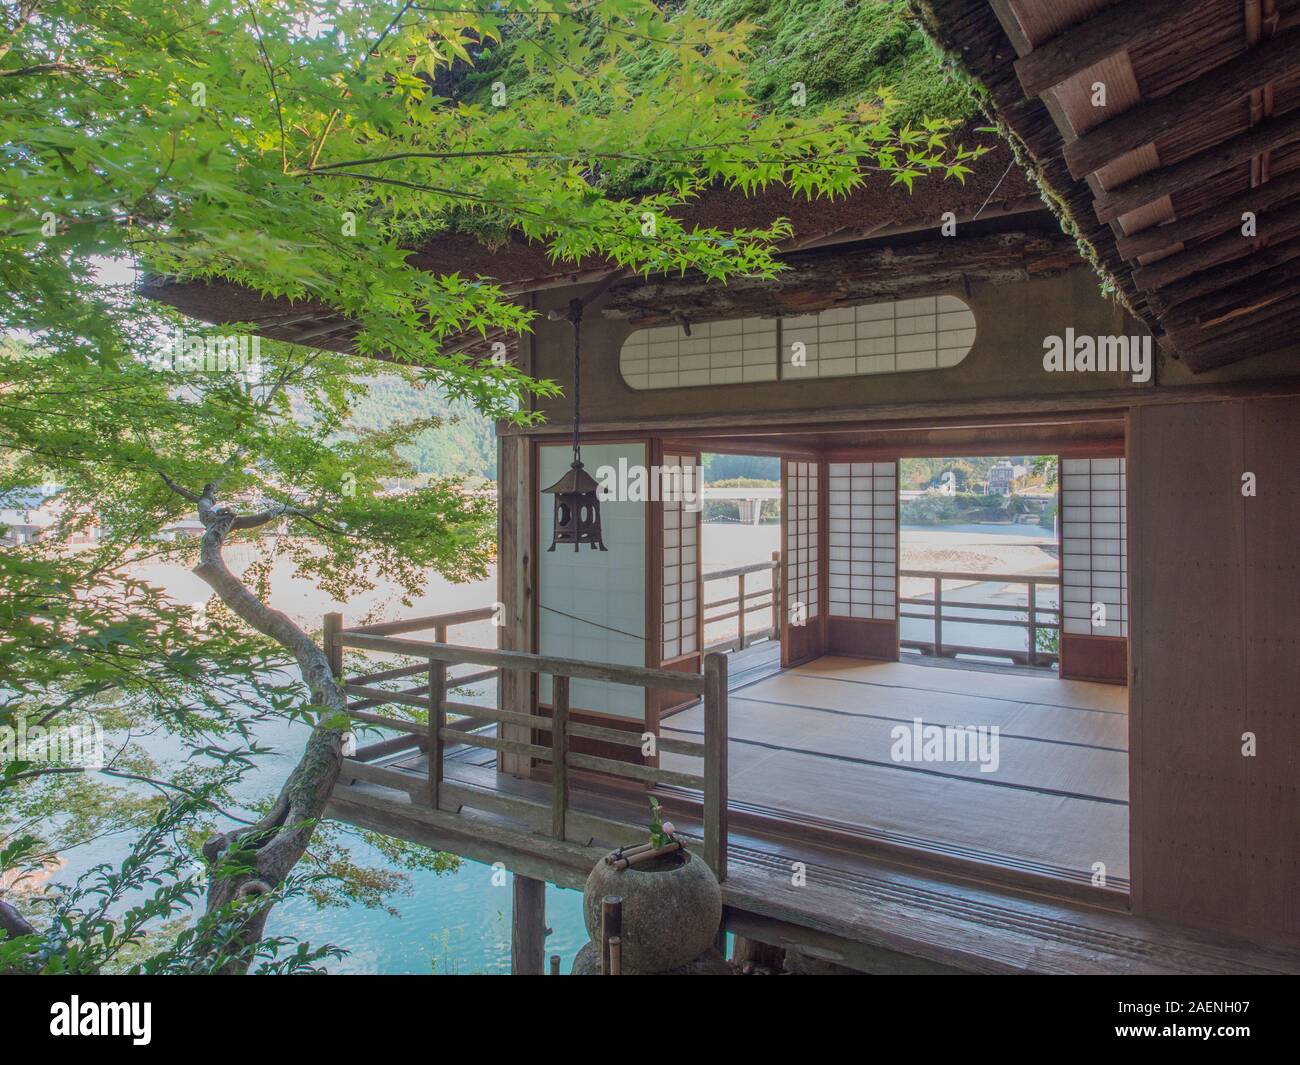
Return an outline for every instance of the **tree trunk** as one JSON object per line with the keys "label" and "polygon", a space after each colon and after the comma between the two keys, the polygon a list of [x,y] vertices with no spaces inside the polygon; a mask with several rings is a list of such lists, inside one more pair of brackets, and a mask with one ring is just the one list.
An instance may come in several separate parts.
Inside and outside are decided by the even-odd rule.
{"label": "tree trunk", "polygon": [[238,916],[234,932],[213,947],[231,956],[221,967],[224,973],[246,973],[255,945],[261,940],[271,905],[261,900],[282,882],[305,852],[341,769],[343,735],[347,712],[346,699],[322,649],[288,616],[262,602],[227,568],[222,551],[231,528],[242,527],[235,512],[216,506],[208,491],[199,500],[199,516],[205,527],[200,547],[200,563],[193,569],[237,616],[293,653],[314,705],[322,708],[321,717],[308,740],[302,756],[283,787],[271,811],[255,825],[216,836],[206,842],[202,851],[213,867],[234,848],[240,851],[246,870],[210,878],[205,908],[209,916],[232,904]]}

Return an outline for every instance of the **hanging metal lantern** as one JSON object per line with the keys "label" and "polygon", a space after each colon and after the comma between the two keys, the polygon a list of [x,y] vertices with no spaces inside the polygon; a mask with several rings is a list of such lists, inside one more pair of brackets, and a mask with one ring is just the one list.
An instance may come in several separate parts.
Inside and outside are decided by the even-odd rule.
{"label": "hanging metal lantern", "polygon": [[601,551],[607,550],[602,540],[598,482],[585,470],[580,454],[580,327],[583,305],[576,299],[571,301],[568,316],[574,328],[574,363],[573,460],[567,473],[543,492],[554,496],[553,540],[547,551],[554,551],[558,544],[573,544],[575,552],[585,543]]}

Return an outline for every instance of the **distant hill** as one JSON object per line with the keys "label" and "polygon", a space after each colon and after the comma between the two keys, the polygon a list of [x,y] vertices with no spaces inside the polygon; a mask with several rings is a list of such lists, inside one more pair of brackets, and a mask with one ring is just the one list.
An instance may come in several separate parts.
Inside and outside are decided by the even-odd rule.
{"label": "distant hill", "polygon": [[443,424],[422,433],[409,445],[399,448],[399,452],[414,465],[418,473],[436,476],[480,476],[494,481],[496,475],[495,425],[465,403],[450,403],[437,389],[411,384],[395,373],[363,379],[368,392],[354,401],[352,423],[359,429],[376,430],[390,427],[394,422],[426,417],[441,417]]}

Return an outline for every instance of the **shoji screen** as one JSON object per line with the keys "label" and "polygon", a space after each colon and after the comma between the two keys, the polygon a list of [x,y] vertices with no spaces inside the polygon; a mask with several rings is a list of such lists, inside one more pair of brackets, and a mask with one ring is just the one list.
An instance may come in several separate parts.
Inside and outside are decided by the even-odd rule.
{"label": "shoji screen", "polygon": [[661,475],[663,576],[662,639],[662,662],[699,653],[701,639],[698,597],[702,471],[698,455],[665,453],[662,459]]}
{"label": "shoji screen", "polygon": [[1061,459],[1062,636],[1061,675],[1123,683],[1126,678],[1126,661],[1117,645],[1128,636],[1128,595],[1127,572],[1125,460],[1121,457],[1084,459]]}
{"label": "shoji screen", "polygon": [[897,656],[897,470],[895,462],[831,463],[829,468],[828,549],[829,613],[827,647],[829,653],[893,659]]}
{"label": "shoji screen", "polygon": [[804,661],[821,653],[821,607],[820,594],[821,572],[819,511],[820,505],[820,466],[817,462],[788,460],[783,463],[784,578],[785,584],[783,630],[786,634],[782,650],[783,661],[788,664]]}

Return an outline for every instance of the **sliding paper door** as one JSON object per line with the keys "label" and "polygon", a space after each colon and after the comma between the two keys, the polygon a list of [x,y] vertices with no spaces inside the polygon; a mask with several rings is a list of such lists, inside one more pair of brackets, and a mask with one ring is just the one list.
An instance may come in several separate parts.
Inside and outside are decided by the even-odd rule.
{"label": "sliding paper door", "polygon": [[898,535],[897,526],[897,465],[895,461],[830,463],[828,482],[828,591],[827,654],[894,660],[898,655],[897,588]]}
{"label": "sliding paper door", "polygon": [[821,588],[823,577],[821,464],[815,461],[782,460],[783,500],[782,512],[783,534],[782,568],[783,572],[782,664],[788,667],[821,656],[824,646]]}

